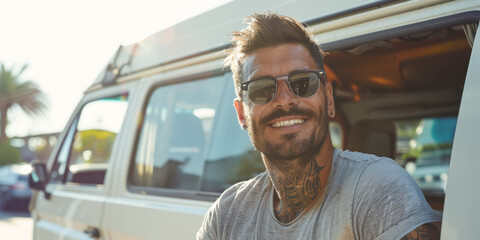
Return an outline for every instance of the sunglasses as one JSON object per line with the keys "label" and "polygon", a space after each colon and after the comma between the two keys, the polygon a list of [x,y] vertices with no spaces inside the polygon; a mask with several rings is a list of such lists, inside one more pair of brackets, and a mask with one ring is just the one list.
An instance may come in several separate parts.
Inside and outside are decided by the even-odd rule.
{"label": "sunglasses", "polygon": [[275,77],[271,76],[264,76],[240,84],[241,90],[246,91],[249,100],[255,104],[265,104],[273,100],[277,93],[278,80],[283,79],[287,81],[290,90],[295,96],[302,97],[309,97],[315,94],[318,90],[321,80],[325,85],[326,75],[323,70],[309,70],[307,71],[295,71],[289,74]]}

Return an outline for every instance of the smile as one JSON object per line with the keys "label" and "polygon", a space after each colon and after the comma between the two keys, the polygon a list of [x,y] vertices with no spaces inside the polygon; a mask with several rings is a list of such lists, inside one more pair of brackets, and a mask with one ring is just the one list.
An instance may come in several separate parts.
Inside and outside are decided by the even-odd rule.
{"label": "smile", "polygon": [[305,122],[305,120],[303,119],[292,119],[290,120],[281,121],[275,122],[270,126],[277,128],[280,127],[287,127],[291,126]]}

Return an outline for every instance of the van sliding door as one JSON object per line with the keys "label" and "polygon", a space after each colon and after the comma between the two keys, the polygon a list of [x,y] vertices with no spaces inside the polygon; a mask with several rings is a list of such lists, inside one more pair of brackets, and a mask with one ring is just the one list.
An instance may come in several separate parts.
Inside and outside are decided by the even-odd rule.
{"label": "van sliding door", "polygon": [[478,179],[480,168],[480,163],[478,155],[479,140],[480,134],[480,66],[480,35],[477,28],[477,33],[475,37],[466,79],[459,113],[454,145],[453,146],[445,206],[442,229],[442,239],[477,239],[480,234],[480,229],[478,225],[480,191],[478,189]]}

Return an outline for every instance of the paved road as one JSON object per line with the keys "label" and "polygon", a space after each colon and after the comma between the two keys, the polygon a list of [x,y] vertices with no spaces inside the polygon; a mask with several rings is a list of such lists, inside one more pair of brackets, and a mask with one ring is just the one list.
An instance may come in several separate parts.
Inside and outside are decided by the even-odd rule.
{"label": "paved road", "polygon": [[10,211],[6,212],[0,211],[0,240],[28,240],[32,239],[33,222],[28,212]]}

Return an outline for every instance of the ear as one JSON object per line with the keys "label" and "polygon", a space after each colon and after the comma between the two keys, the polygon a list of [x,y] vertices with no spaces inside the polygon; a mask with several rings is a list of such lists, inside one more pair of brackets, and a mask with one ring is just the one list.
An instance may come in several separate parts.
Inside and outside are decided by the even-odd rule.
{"label": "ear", "polygon": [[330,82],[327,82],[325,87],[325,91],[327,103],[327,108],[328,112],[327,114],[331,113],[331,112],[335,113],[335,104],[333,94],[333,90],[332,86]]}
{"label": "ear", "polygon": [[236,98],[234,100],[234,106],[237,114],[237,118],[240,125],[242,127],[246,125],[246,119],[244,113],[244,108],[243,103],[240,99]]}

